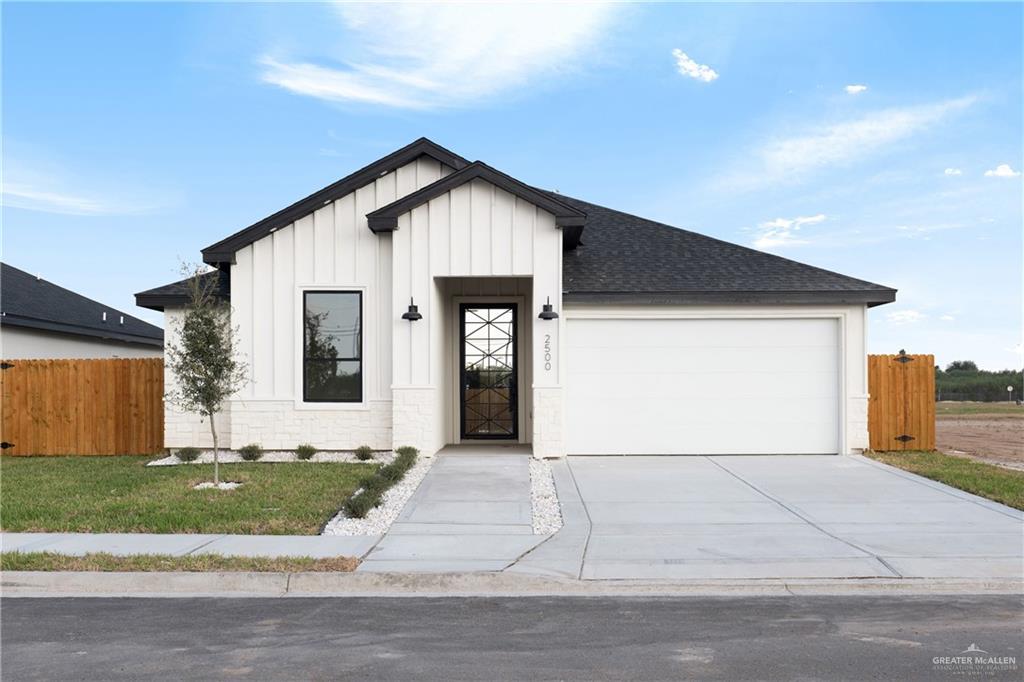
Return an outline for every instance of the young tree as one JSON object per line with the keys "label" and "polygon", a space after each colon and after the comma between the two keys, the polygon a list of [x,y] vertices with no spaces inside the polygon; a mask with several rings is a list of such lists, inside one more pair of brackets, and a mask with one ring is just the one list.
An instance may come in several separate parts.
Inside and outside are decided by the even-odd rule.
{"label": "young tree", "polygon": [[214,463],[214,484],[219,486],[219,445],[215,416],[222,410],[225,400],[247,383],[247,365],[235,357],[234,349],[237,330],[231,326],[230,306],[217,296],[218,273],[199,266],[187,266],[182,267],[189,298],[183,318],[176,327],[175,340],[165,346],[165,359],[176,380],[174,388],[166,394],[169,401],[186,411],[195,413],[208,420],[213,441]]}

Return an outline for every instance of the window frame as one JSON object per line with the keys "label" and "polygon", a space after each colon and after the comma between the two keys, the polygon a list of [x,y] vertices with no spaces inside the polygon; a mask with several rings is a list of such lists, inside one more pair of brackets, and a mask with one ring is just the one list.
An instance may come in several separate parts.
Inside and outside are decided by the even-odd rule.
{"label": "window frame", "polygon": [[[300,370],[303,403],[348,405],[365,403],[365,391],[364,368],[365,362],[363,350],[364,314],[364,292],[360,289],[331,289],[312,288],[301,290],[300,344]],[[306,331],[305,323],[307,308],[308,294],[355,294],[358,298],[359,324],[357,346],[358,357],[340,357],[331,359],[311,358],[307,357]],[[310,398],[308,392],[306,368],[309,361],[316,362],[359,362],[359,395],[355,398]]]}

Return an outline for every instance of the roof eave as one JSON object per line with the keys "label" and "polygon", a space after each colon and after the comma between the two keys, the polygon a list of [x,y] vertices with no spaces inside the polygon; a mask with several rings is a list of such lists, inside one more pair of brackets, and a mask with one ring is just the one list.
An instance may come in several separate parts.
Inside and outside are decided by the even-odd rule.
{"label": "roof eave", "polygon": [[27,328],[58,333],[70,334],[123,342],[159,347],[163,347],[163,337],[162,330],[160,337],[154,337],[132,334],[115,330],[104,330],[57,322],[8,314],[4,314],[0,319],[0,325]]}
{"label": "roof eave", "polygon": [[568,289],[563,295],[563,303],[600,304],[677,305],[728,304],[738,305],[743,304],[817,304],[878,306],[895,301],[896,289],[836,291],[672,291],[650,292],[574,292]]}

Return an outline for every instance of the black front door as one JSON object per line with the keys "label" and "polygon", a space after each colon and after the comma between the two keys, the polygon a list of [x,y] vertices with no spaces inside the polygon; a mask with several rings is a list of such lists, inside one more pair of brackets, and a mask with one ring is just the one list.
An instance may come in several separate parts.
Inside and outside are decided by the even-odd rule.
{"label": "black front door", "polygon": [[518,435],[516,344],[517,309],[515,304],[460,304],[461,356],[460,379],[461,439],[517,439]]}

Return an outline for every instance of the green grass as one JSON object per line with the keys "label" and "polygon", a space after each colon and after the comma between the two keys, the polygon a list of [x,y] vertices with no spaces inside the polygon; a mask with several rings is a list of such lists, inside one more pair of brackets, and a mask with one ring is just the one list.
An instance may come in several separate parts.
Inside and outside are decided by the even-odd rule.
{"label": "green grass", "polygon": [[227,557],[212,555],[173,556],[150,554],[146,555],[116,556],[104,553],[95,553],[82,556],[73,556],[44,552],[22,553],[18,551],[0,554],[0,571],[93,571],[106,572],[121,571],[144,572],[173,571],[198,572],[224,571],[267,572],[352,572],[358,565],[358,560],[350,557],[319,558],[299,557],[266,558],[254,557]]}
{"label": "green grass", "polygon": [[870,452],[865,454],[879,461],[997,502],[1019,509],[1024,510],[1024,473],[934,451],[906,451],[902,452]]}
{"label": "green grass", "polygon": [[147,456],[107,457],[7,457],[0,457],[0,526],[7,532],[123,532],[269,534],[318,534],[323,524],[336,513],[362,480],[376,471],[377,464],[304,463],[256,464],[237,463],[221,466],[221,480],[244,482],[240,488],[229,491],[191,489],[195,483],[212,479],[212,465],[198,464],[146,468]]}
{"label": "green grass", "polygon": [[970,402],[937,402],[936,411],[937,416],[948,415],[1018,415],[1024,417],[1024,406],[1019,406],[1013,403],[1006,402],[998,403]]}

